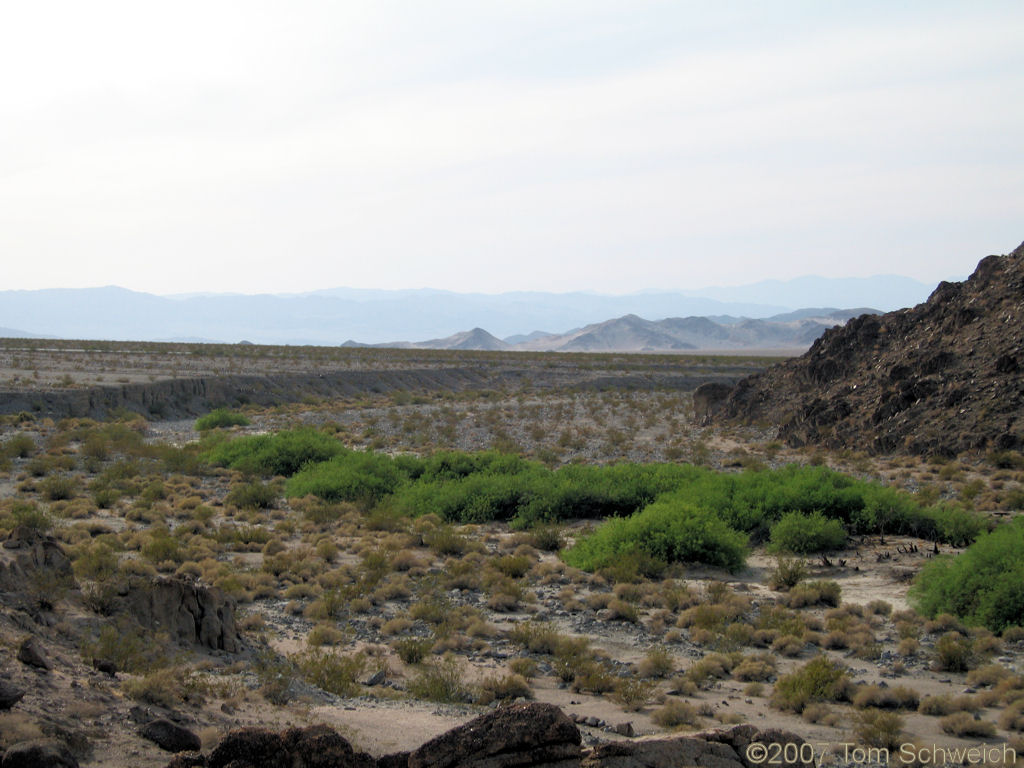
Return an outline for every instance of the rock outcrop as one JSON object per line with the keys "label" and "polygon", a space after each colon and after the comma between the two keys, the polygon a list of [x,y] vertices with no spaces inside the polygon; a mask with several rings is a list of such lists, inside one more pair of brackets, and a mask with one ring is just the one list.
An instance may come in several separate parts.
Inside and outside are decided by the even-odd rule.
{"label": "rock outcrop", "polygon": [[557,707],[550,704],[533,703],[512,705],[481,716],[429,741],[410,754],[408,761],[409,768],[503,768],[524,765],[563,766],[579,765],[581,753],[581,734],[573,722]]}
{"label": "rock outcrop", "polygon": [[[770,755],[773,765],[789,768],[814,768],[813,760],[793,759],[793,755],[807,759],[812,748],[795,734],[777,730],[762,730],[750,725],[669,738],[641,739],[610,742],[587,748],[581,747],[582,737],[575,725],[557,706],[540,703],[524,703],[498,708],[427,742],[412,752],[376,757],[355,751],[345,739],[326,726],[291,729],[279,734],[266,729],[248,728],[232,732],[208,755],[197,754],[179,755],[166,768],[453,768],[676,768],[683,765],[704,768],[758,768]],[[751,745],[769,747],[775,744],[792,746],[767,753],[747,751]]]}
{"label": "rock outcrop", "polygon": [[38,592],[53,592],[56,588],[73,586],[74,578],[70,560],[56,539],[27,526],[18,526],[11,531],[0,550],[0,592],[12,594]]}
{"label": "rock outcrop", "polygon": [[941,283],[923,305],[881,315],[862,315],[842,327],[829,330],[805,354],[740,381],[725,398],[718,392],[705,393],[697,418],[778,424],[780,437],[793,447],[811,444],[889,453],[954,455],[969,450],[1018,449],[1024,447],[1024,243],[1009,255],[985,257],[967,282]]}
{"label": "rock outcrop", "polygon": [[242,643],[234,618],[234,602],[219,589],[200,585],[181,578],[161,578],[151,581],[133,583],[120,607],[146,628],[167,633],[171,639],[183,644],[200,646],[210,649],[236,653],[242,651]]}

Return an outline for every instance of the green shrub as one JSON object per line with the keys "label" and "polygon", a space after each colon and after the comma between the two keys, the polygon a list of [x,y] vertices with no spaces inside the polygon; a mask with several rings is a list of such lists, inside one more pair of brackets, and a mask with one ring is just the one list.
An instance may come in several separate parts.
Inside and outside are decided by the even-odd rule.
{"label": "green shrub", "polygon": [[605,521],[592,535],[581,538],[574,547],[564,552],[563,557],[568,564],[590,571],[612,564],[624,556],[639,552],[666,563],[701,563],[737,571],[744,567],[747,550],[747,537],[729,526],[713,513],[672,500],[657,502],[629,517]]}
{"label": "green shrub", "polygon": [[300,497],[311,494],[329,502],[339,502],[344,501],[360,503],[368,508],[394,492],[401,483],[408,479],[400,464],[383,454],[347,450],[328,461],[309,465],[289,479],[286,488],[286,495],[290,497]]}
{"label": "green shrub", "polygon": [[325,461],[347,450],[336,438],[310,428],[302,428],[274,434],[240,437],[230,441],[216,442],[204,454],[206,460],[215,465],[228,467],[252,474],[291,476],[307,463]]}
{"label": "green shrub", "polygon": [[801,713],[808,704],[818,701],[838,701],[848,696],[849,678],[844,668],[824,655],[820,655],[788,675],[780,677],[775,684],[771,700],[772,705],[782,710]]}
{"label": "green shrub", "polygon": [[771,529],[770,536],[771,542],[770,547],[771,551],[802,555],[818,552],[840,549],[845,545],[846,532],[841,522],[834,519],[828,519],[819,512],[808,514],[793,512],[782,517]]}
{"label": "green shrub", "polygon": [[1002,525],[990,533],[984,533],[959,556],[937,558],[925,565],[912,587],[910,597],[919,611],[930,617],[949,612],[971,626],[984,626],[995,632],[1024,623],[1024,519],[1019,518],[1012,523]]}
{"label": "green shrub", "polygon": [[251,422],[247,417],[240,413],[221,408],[215,410],[196,420],[195,427],[196,431],[204,431],[216,428],[222,428],[234,426],[248,426]]}

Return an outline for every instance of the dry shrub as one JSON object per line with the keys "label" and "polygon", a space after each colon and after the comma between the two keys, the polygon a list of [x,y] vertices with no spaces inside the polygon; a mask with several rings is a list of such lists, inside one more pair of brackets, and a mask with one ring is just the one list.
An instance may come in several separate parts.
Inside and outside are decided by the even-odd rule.
{"label": "dry shrub", "polygon": [[999,727],[1005,730],[1019,732],[1024,731],[1024,699],[1019,699],[1006,707],[1000,715],[999,722]]}
{"label": "dry shrub", "polygon": [[639,711],[650,702],[654,692],[655,685],[653,681],[626,678],[618,680],[615,684],[613,698],[625,711]]}
{"label": "dry shrub", "polygon": [[940,694],[925,697],[921,700],[917,709],[920,714],[934,716],[943,716],[959,712],[976,712],[982,707],[976,697],[968,695],[953,696],[949,694]]}
{"label": "dry shrub", "polygon": [[979,719],[966,712],[956,712],[942,718],[939,722],[940,727],[945,733],[960,737],[989,738],[995,735],[995,726],[992,722]]}
{"label": "dry shrub", "polygon": [[505,675],[495,675],[484,678],[479,685],[480,693],[476,702],[485,705],[494,700],[505,700],[521,698],[528,699],[533,698],[533,693],[527,680],[521,675],[513,672]]}
{"label": "dry shrub", "polygon": [[733,668],[732,673],[733,678],[740,681],[756,681],[761,682],[769,680],[774,676],[776,667],[773,657],[767,654],[758,654],[758,655],[744,657],[742,661]]}
{"label": "dry shrub", "polygon": [[651,718],[656,724],[664,728],[679,728],[684,726],[695,727],[700,724],[701,719],[696,709],[693,705],[686,702],[675,700],[670,700],[652,713]]}
{"label": "dry shrub", "polygon": [[639,619],[638,613],[635,607],[630,603],[620,599],[612,599],[605,610],[609,612],[608,620],[615,621],[622,621],[630,623],[637,623]]}
{"label": "dry shrub", "polygon": [[341,644],[345,638],[345,634],[334,625],[321,623],[313,627],[309,632],[307,636],[307,644],[311,646],[320,646],[327,645],[332,646]]}
{"label": "dry shrub", "polygon": [[663,648],[652,648],[637,665],[637,674],[643,678],[666,678],[674,672],[676,666],[674,657]]}
{"label": "dry shrub", "polygon": [[981,687],[990,687],[1011,676],[1011,671],[1005,667],[998,664],[988,664],[970,671],[967,676],[967,681],[969,685]]}
{"label": "dry shrub", "polygon": [[941,636],[935,643],[933,663],[933,668],[939,671],[966,672],[970,668],[973,662],[972,644],[969,639],[955,631],[949,631]]}
{"label": "dry shrub", "polygon": [[899,747],[903,740],[901,736],[904,722],[898,714],[875,709],[865,709],[856,714],[854,731],[859,741],[863,745],[893,750]]}
{"label": "dry shrub", "polygon": [[536,675],[538,666],[536,661],[528,657],[519,657],[510,660],[509,667],[512,672],[525,678],[530,679]]}
{"label": "dry shrub", "polygon": [[771,647],[772,651],[781,655],[788,657],[794,657],[799,655],[805,647],[805,643],[802,637],[795,637],[791,635],[783,635],[776,638],[772,643]]}
{"label": "dry shrub", "polygon": [[919,694],[912,689],[905,686],[884,687],[877,685],[869,685],[859,688],[853,697],[852,703],[859,708],[900,709],[917,709],[920,702]]}

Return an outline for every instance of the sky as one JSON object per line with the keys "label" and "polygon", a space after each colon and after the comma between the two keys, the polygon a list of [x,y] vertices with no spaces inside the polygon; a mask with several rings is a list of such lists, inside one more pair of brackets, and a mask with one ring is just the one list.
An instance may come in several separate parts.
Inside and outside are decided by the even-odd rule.
{"label": "sky", "polygon": [[982,256],[1013,250],[1024,237],[1024,2],[920,2],[694,2],[687,0],[350,0],[122,2],[38,1],[0,5],[0,290],[115,285],[161,294],[209,291],[293,293],[331,287],[430,288],[491,293],[513,290],[629,292],[740,284],[812,274],[835,277],[899,274],[930,282],[967,276]]}

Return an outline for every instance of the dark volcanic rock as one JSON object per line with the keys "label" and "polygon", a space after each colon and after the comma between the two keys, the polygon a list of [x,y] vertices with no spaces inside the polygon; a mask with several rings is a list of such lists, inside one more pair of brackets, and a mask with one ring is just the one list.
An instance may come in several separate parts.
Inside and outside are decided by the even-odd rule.
{"label": "dark volcanic rock", "polygon": [[5,680],[0,680],[0,710],[8,710],[24,697],[26,691]]}
{"label": "dark volcanic rock", "polygon": [[512,704],[481,716],[427,742],[412,753],[408,761],[409,768],[447,768],[451,766],[487,768],[500,768],[507,766],[577,765],[581,754],[581,734],[570,719],[557,706],[541,703]]}
{"label": "dark volcanic rock", "polygon": [[181,643],[199,645],[207,648],[235,653],[242,650],[241,639],[234,620],[234,602],[217,588],[199,585],[180,578],[161,578],[150,582],[132,584],[122,608],[145,627],[169,633],[172,638]]}
{"label": "dark volcanic rock", "polygon": [[[793,760],[793,756],[808,757],[813,748],[794,734],[773,729],[760,730],[750,724],[674,738],[610,742],[582,751],[580,733],[562,711],[552,704],[526,703],[498,709],[440,735],[415,750],[375,758],[354,751],[346,740],[326,726],[290,729],[281,734],[255,727],[230,732],[208,757],[178,756],[166,768],[402,768],[674,768],[691,765],[700,768],[759,768],[759,755],[787,768],[814,768],[813,761]],[[753,745],[789,745],[786,751],[756,753],[748,757],[748,746]]]}
{"label": "dark volcanic rock", "polygon": [[41,739],[18,743],[8,748],[0,764],[0,768],[78,768],[79,764],[66,745],[55,739]]}
{"label": "dark volcanic rock", "polygon": [[205,764],[212,768],[375,768],[377,764],[375,759],[364,753],[355,752],[349,743],[333,730],[325,726],[314,726],[306,728],[292,728],[281,734],[258,728],[246,728],[231,732],[224,739],[209,755]]}
{"label": "dark volcanic rock", "polygon": [[23,641],[19,647],[17,655],[18,660],[27,665],[40,669],[46,670],[50,670],[54,667],[36,638],[30,636]]}
{"label": "dark volcanic rock", "polygon": [[291,768],[290,756],[280,735],[272,731],[259,728],[245,728],[229,732],[210,754],[207,761],[210,768],[223,768],[230,764],[235,768],[260,766],[260,768]]}
{"label": "dark volcanic rock", "polygon": [[149,722],[140,729],[140,735],[156,744],[162,749],[171,752],[199,751],[201,747],[201,741],[195,733],[167,719],[161,718]]}
{"label": "dark volcanic rock", "polygon": [[808,352],[741,381],[726,398],[714,397],[697,415],[698,420],[710,412],[715,419],[779,424],[779,436],[794,447],[810,444],[884,452],[951,455],[970,450],[1017,449],[1024,447],[1024,254],[1024,244],[1009,255],[983,258],[972,276],[963,283],[941,283],[926,302],[915,307],[881,315],[864,315],[825,333]]}
{"label": "dark volcanic rock", "polygon": [[28,591],[38,592],[50,588],[74,585],[74,579],[70,560],[56,539],[25,526],[17,526],[9,535],[0,551],[0,592],[21,593]]}

